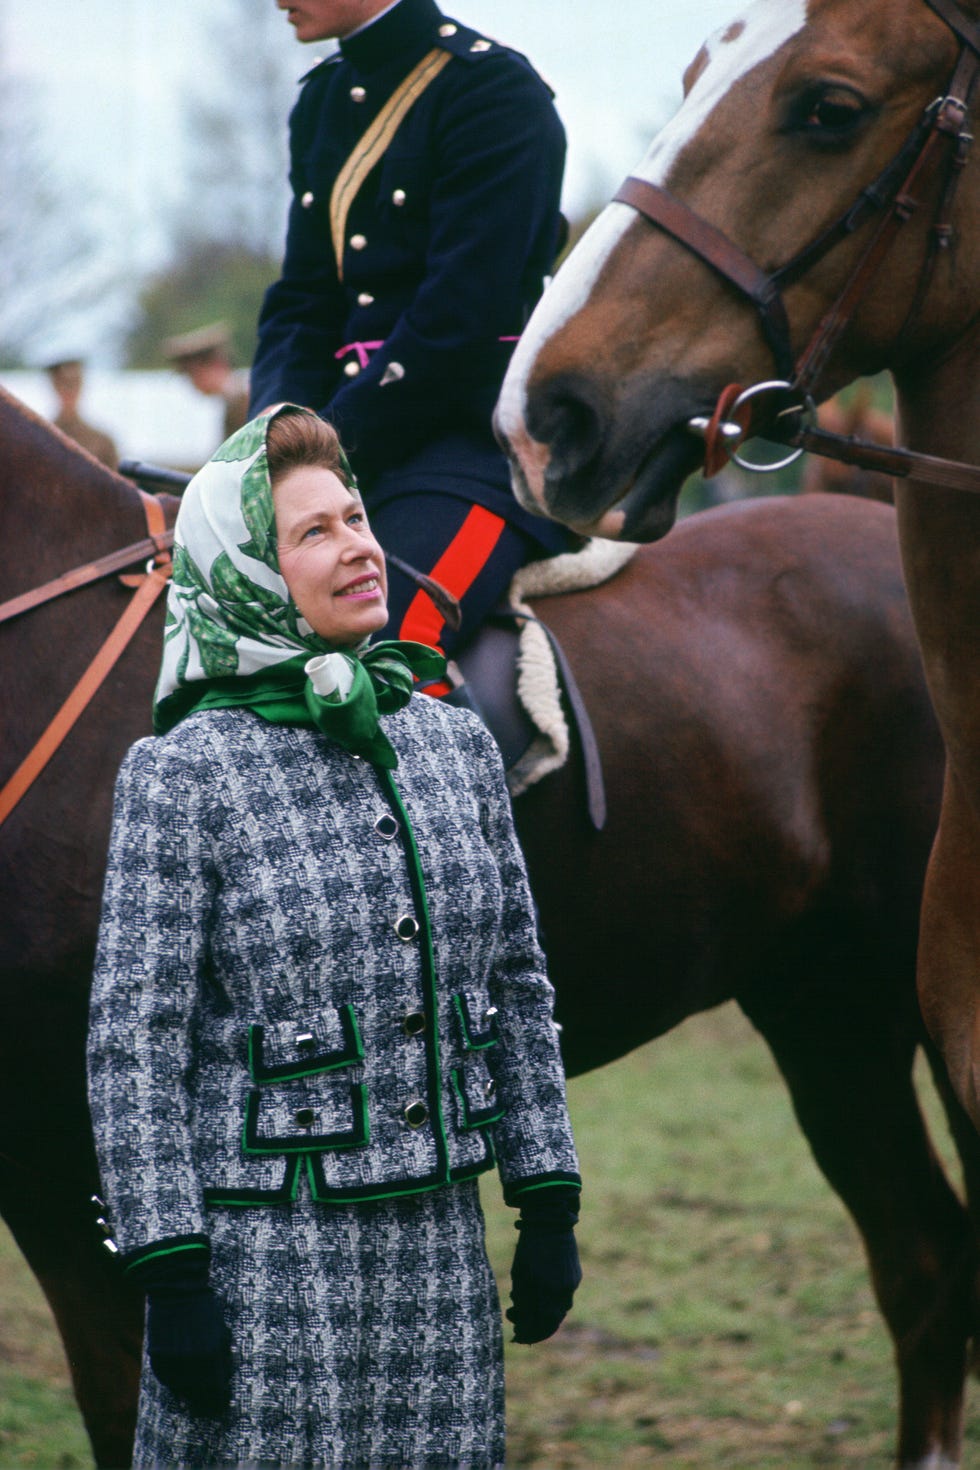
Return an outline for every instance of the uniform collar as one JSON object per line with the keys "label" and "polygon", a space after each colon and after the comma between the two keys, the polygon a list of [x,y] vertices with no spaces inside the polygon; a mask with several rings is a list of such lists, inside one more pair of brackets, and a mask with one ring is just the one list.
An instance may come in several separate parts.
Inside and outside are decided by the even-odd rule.
{"label": "uniform collar", "polygon": [[375,70],[389,63],[403,53],[416,48],[435,35],[438,24],[444,17],[433,0],[401,0],[394,8],[381,16],[364,30],[340,41],[340,51],[344,58],[363,71]]}

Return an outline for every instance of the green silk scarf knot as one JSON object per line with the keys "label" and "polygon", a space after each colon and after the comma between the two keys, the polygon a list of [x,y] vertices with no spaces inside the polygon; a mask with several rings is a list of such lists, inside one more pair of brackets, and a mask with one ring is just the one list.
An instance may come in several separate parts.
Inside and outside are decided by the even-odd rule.
{"label": "green silk scarf knot", "polygon": [[185,714],[205,709],[245,707],[271,723],[316,728],[350,752],[385,770],[397,767],[397,754],[380,726],[380,716],[394,712],[408,704],[416,680],[426,681],[443,677],[446,667],[445,658],[428,645],[387,639],[358,652],[341,651],[353,672],[353,686],[345,697],[318,695],[304,669],[310,655],[305,653],[283,661],[251,676],[214,680]]}

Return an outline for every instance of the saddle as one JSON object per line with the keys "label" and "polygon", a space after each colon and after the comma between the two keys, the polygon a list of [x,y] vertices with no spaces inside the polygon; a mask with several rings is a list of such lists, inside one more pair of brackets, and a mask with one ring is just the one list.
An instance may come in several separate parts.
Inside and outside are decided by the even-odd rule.
{"label": "saddle", "polygon": [[449,675],[454,687],[445,700],[473,710],[483,721],[499,746],[513,796],[521,793],[538,778],[537,766],[544,775],[564,762],[564,753],[558,759],[535,757],[534,749],[543,732],[530,716],[519,695],[519,664],[523,629],[532,621],[545,635],[581,754],[586,788],[586,804],[591,823],[597,832],[605,824],[606,808],[601,759],[588,711],[561,645],[542,620],[523,610],[502,605],[494,612],[463,651],[449,665]]}

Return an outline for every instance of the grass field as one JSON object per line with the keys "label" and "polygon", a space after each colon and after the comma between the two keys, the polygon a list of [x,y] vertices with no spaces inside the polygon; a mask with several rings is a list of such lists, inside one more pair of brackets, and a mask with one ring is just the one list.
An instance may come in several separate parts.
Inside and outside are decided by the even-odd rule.
{"label": "grass field", "polygon": [[[508,1347],[509,1465],[550,1470],[597,1466],[744,1467],[759,1470],[820,1466],[887,1466],[890,1460],[896,1414],[890,1344],[872,1300],[856,1231],[812,1163],[767,1050],[732,1006],[696,1019],[616,1065],[570,1083],[570,1099],[586,1184],[579,1235],[585,1278],[573,1312],[555,1340],[532,1348]],[[42,1298],[7,1237],[0,1240],[0,1466],[85,1467],[92,1463],[67,1381],[63,1357]],[[490,1253],[504,1289],[513,1245],[512,1213],[501,1206],[493,1180],[484,1189]],[[975,1396],[965,1464],[980,1463],[980,1407]]]}

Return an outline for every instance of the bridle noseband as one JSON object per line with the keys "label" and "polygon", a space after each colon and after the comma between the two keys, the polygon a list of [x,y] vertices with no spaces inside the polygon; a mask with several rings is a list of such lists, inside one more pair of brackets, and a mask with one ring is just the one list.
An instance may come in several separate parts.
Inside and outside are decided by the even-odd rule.
{"label": "bridle noseband", "polygon": [[[749,470],[780,468],[808,449],[829,455],[847,460],[898,475],[911,474],[980,491],[980,470],[957,465],[971,475],[944,476],[936,468],[949,462],[903,450],[888,450],[824,432],[806,420],[812,418],[814,394],[832,350],[860,304],[903,224],[917,212],[925,186],[945,163],[945,178],[932,228],[928,253],[897,341],[907,336],[923,305],[939,254],[952,243],[951,217],[956,188],[973,139],[966,126],[980,71],[980,29],[950,0],[924,0],[961,40],[961,49],[947,92],[930,104],[895,156],[844,212],[782,266],[767,273],[722,232],[661,186],[631,175],[614,197],[684,246],[751,303],[774,362],[777,378],[745,389],[735,383],[725,389],[711,417],[692,418],[688,427],[706,438],[705,474],[714,474],[732,457]],[[879,221],[849,277],[798,358],[794,355],[783,293],[827,253],[877,214]],[[774,436],[795,446],[793,454],[775,464],[757,465],[737,456],[737,446],[748,432],[754,402],[770,392],[776,395]]]}

